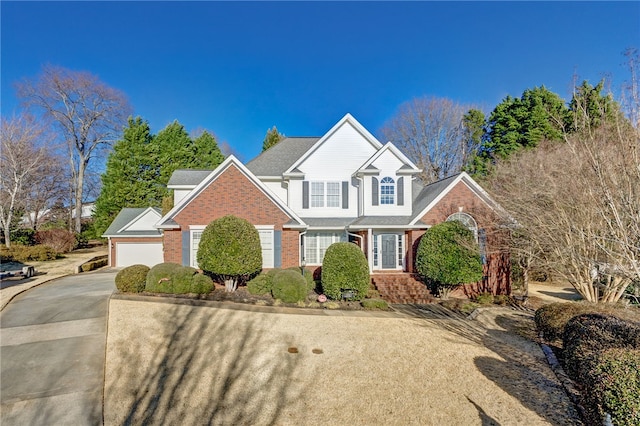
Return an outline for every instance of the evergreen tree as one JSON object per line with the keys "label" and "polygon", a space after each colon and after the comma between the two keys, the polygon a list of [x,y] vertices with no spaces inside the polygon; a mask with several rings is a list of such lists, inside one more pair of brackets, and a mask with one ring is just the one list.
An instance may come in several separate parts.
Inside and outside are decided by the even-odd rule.
{"label": "evergreen tree", "polygon": [[286,137],[278,131],[275,125],[274,127],[268,130],[264,138],[262,150],[263,152],[275,145],[280,141]]}
{"label": "evergreen tree", "polygon": [[515,98],[508,96],[493,110],[488,120],[484,141],[477,158],[473,160],[474,165],[478,171],[486,170],[495,159],[504,159],[520,149],[536,147],[541,140],[561,140],[563,135],[564,127],[569,115],[569,111],[563,100],[556,94],[542,86],[525,90],[520,98]]}
{"label": "evergreen tree", "polygon": [[193,168],[210,169],[214,169],[223,162],[225,158],[220,149],[215,138],[212,134],[205,130],[200,136],[196,138],[194,142],[195,148],[195,156],[193,164]]}
{"label": "evergreen tree", "polygon": [[[194,141],[192,140],[182,124],[175,120],[163,129],[155,136],[152,151],[157,157],[159,164],[157,172],[157,182],[165,186],[175,170],[185,168],[194,168],[196,150]],[[169,195],[167,190],[164,195]]]}
{"label": "evergreen tree", "polygon": [[134,118],[130,117],[122,139],[115,143],[113,150],[108,158],[105,172],[102,176],[102,190],[96,201],[95,224],[97,234],[101,235],[123,207],[136,207],[159,206],[161,196],[156,182],[157,162],[150,152],[150,146],[153,140],[148,123],[140,117]]}
{"label": "evergreen tree", "polygon": [[610,94],[602,94],[604,87],[604,80],[601,80],[594,88],[585,79],[581,85],[575,88],[569,107],[569,111],[566,124],[569,131],[573,132],[587,130],[594,130],[602,125],[606,123],[615,123],[616,119],[625,120],[622,114],[620,105],[613,98]]}

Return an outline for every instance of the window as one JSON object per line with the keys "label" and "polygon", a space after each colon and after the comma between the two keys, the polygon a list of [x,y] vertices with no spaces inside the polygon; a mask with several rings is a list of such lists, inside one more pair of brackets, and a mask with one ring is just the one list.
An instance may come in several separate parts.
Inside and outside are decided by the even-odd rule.
{"label": "window", "polygon": [[340,182],[327,182],[327,207],[340,207],[341,202],[340,191]]}
{"label": "window", "polygon": [[311,207],[324,207],[324,182],[311,182]]}
{"label": "window", "polygon": [[327,182],[317,181],[315,182],[311,182],[311,189],[310,193],[311,207],[341,207],[341,182]]}
{"label": "window", "polygon": [[466,213],[460,212],[450,215],[445,221],[458,221],[464,225],[468,229],[473,232],[475,240],[478,241],[478,229],[477,224],[473,217]]}
{"label": "window", "polygon": [[263,267],[266,268],[274,268],[274,233],[273,229],[262,229],[258,228],[262,251]]}
{"label": "window", "polygon": [[[264,268],[274,268],[274,234],[273,227],[269,226],[261,227],[262,226],[257,226],[261,244],[262,251],[263,265]],[[203,229],[191,231],[191,259],[190,263],[192,267],[199,268],[197,260],[197,254],[203,231]]]}
{"label": "window", "polygon": [[380,187],[380,205],[390,205],[395,204],[395,184],[394,180],[390,177],[385,177],[381,180]]}
{"label": "window", "polygon": [[203,231],[199,230],[197,231],[191,231],[191,266],[195,268],[199,268],[197,260],[197,254],[199,246]]}
{"label": "window", "polygon": [[308,232],[304,237],[304,257],[307,264],[312,265],[317,265],[321,264],[327,249],[332,244],[336,242],[346,241],[346,235],[342,232]]}

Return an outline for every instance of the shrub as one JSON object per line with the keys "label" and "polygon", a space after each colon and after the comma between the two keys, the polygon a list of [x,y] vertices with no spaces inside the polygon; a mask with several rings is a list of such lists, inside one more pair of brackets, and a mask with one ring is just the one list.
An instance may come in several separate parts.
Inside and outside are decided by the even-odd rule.
{"label": "shrub", "polygon": [[171,272],[170,276],[172,283],[172,293],[177,294],[182,294],[191,293],[191,289],[193,281],[193,277],[199,272],[195,268],[188,266],[181,266]]}
{"label": "shrub", "polygon": [[314,272],[307,269],[302,269],[299,267],[291,267],[287,269],[290,270],[295,271],[305,278],[307,284],[307,288],[308,292],[315,291],[316,287],[316,282],[314,279]]}
{"label": "shrub", "polygon": [[227,291],[235,291],[239,281],[243,281],[260,272],[262,265],[262,250],[258,232],[254,226],[244,219],[231,215],[227,215],[212,222],[205,228],[201,238],[197,256],[198,263],[201,269],[224,280]]}
{"label": "shrub", "polygon": [[44,261],[54,260],[60,256],[55,250],[48,246],[40,245],[32,246],[12,245],[10,249],[3,250],[3,254],[2,256],[4,261],[10,261],[12,260],[21,262]]}
{"label": "shrub", "polygon": [[451,289],[456,286],[476,282],[482,279],[483,267],[478,247],[472,232],[458,221],[442,222],[428,229],[420,240],[416,256],[416,269],[426,280],[434,283],[441,298],[446,299]]}
{"label": "shrub", "polygon": [[30,228],[19,228],[11,231],[10,235],[11,243],[15,243],[23,245],[35,245],[35,240],[34,236],[36,231]]}
{"label": "shrub", "polygon": [[145,291],[149,292],[166,293],[173,293],[173,289],[172,278],[173,272],[182,267],[181,265],[174,263],[161,263],[152,267],[148,273],[147,276]]}
{"label": "shrub", "polygon": [[498,305],[503,306],[508,304],[510,300],[510,297],[507,295],[502,294],[500,295],[493,296],[493,303],[497,304]]}
{"label": "shrub", "polygon": [[381,299],[365,299],[361,301],[361,305],[362,305],[364,309],[371,310],[388,310],[388,303],[385,301]]}
{"label": "shrub", "polygon": [[490,293],[484,292],[486,293],[481,293],[476,296],[474,301],[480,304],[483,305],[493,304],[494,300],[494,296]]}
{"label": "shrub", "polygon": [[138,293],[144,291],[146,283],[146,278],[150,269],[149,266],[137,264],[125,268],[118,272],[115,278],[115,283],[118,290],[124,292]]}
{"label": "shrub", "polygon": [[71,251],[76,247],[77,243],[75,234],[65,229],[49,229],[36,232],[34,238],[37,243],[51,247],[57,252],[62,253],[66,253]]}
{"label": "shrub", "polygon": [[605,412],[611,414],[614,424],[630,425],[637,424],[640,419],[640,324],[622,320],[613,316],[597,314],[582,314],[573,318],[566,324],[563,339],[563,350],[565,368],[570,377],[581,385],[588,423],[601,424]]}
{"label": "shrub", "polygon": [[105,256],[104,258],[95,260],[88,262],[85,263],[81,265],[81,271],[83,272],[87,272],[106,266],[108,263],[108,258]]}
{"label": "shrub", "polygon": [[201,273],[196,273],[192,278],[191,293],[200,294],[206,294],[211,293],[214,289],[214,284],[211,278]]}
{"label": "shrub", "polygon": [[279,299],[286,303],[295,303],[304,300],[308,292],[307,286],[307,282],[303,276],[298,272],[291,270],[281,270],[273,277],[273,283],[272,294],[274,298]]}
{"label": "shrub", "polygon": [[354,290],[354,299],[359,300],[363,299],[369,290],[370,282],[369,270],[367,261],[361,249],[356,244],[345,242],[339,242],[331,245],[327,250],[323,261],[322,274],[322,285],[323,293],[335,300],[340,299],[344,290]]}
{"label": "shrub", "polygon": [[547,340],[553,340],[562,338],[567,322],[572,318],[580,314],[597,313],[612,315],[622,319],[636,320],[640,319],[639,313],[634,314],[633,309],[626,309],[618,305],[606,304],[596,304],[588,302],[567,302],[565,303],[553,303],[542,307],[535,312],[534,320],[538,329]]}
{"label": "shrub", "polygon": [[272,289],[272,280],[267,277],[267,274],[261,274],[250,280],[247,284],[247,289],[250,294],[257,295],[263,295],[270,294]]}

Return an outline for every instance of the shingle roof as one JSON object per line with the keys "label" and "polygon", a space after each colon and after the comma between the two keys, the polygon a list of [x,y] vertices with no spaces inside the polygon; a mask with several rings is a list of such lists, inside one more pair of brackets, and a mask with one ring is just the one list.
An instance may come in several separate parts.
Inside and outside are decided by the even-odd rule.
{"label": "shingle roof", "polygon": [[[149,208],[123,208],[118,214],[111,224],[104,233],[103,236],[123,236],[121,237],[130,236],[158,236],[162,235],[161,231],[156,229],[145,231],[135,230],[137,231],[131,231],[117,232],[132,221]],[[156,212],[161,213],[160,209],[156,208],[153,208]]]}
{"label": "shingle roof", "polygon": [[459,176],[459,173],[432,183],[425,186],[414,200],[413,205],[413,211],[414,217],[419,214],[432,202],[446,189],[449,184]]}
{"label": "shingle roof", "polygon": [[301,218],[304,222],[306,224],[312,227],[330,227],[343,228],[351,223],[357,218],[351,217],[348,218]]}
{"label": "shingle roof", "polygon": [[408,225],[413,217],[409,216],[363,216],[354,221],[351,225],[366,226],[387,226]]}
{"label": "shingle roof", "polygon": [[255,176],[280,176],[311,148],[320,138],[318,137],[289,137],[282,140],[246,164],[246,166]]}
{"label": "shingle roof", "polygon": [[205,170],[183,169],[179,169],[174,171],[169,180],[167,186],[196,186],[210,174],[213,170]]}

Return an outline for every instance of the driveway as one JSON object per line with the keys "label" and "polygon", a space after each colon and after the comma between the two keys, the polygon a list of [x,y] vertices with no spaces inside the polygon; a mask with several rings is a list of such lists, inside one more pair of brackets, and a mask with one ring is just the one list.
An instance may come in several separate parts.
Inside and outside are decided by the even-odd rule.
{"label": "driveway", "polygon": [[90,425],[102,423],[102,391],[104,378],[105,346],[109,296],[115,288],[114,281],[115,272],[108,270],[66,277],[46,283],[17,296],[0,314],[1,335],[0,340],[0,406],[1,410],[0,423],[4,426],[46,424]]}

